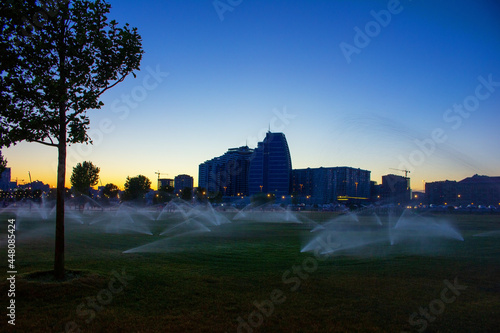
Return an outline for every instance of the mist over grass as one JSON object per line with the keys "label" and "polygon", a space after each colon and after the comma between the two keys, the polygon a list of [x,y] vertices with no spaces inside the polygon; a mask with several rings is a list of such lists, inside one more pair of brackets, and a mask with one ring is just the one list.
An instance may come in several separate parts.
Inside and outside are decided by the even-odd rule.
{"label": "mist over grass", "polygon": [[[117,212],[88,211],[81,214],[81,220],[67,221],[66,261],[68,269],[86,272],[81,276],[61,284],[30,280],[27,274],[53,269],[54,220],[25,217],[17,234],[16,261],[18,268],[16,329],[20,331],[43,332],[63,332],[67,322],[75,322],[82,331],[215,332],[237,332],[237,317],[245,318],[256,309],[254,303],[268,299],[273,289],[280,289],[286,298],[256,331],[284,332],[306,330],[310,332],[362,332],[415,331],[408,321],[410,315],[439,296],[444,281],[456,278],[468,287],[453,304],[447,305],[445,312],[429,325],[428,331],[457,332],[492,332],[498,328],[498,317],[493,315],[500,306],[500,290],[497,283],[500,272],[500,245],[495,231],[500,229],[500,215],[440,215],[425,217],[406,216],[409,226],[400,230],[410,230],[419,218],[450,226],[463,237],[463,241],[439,236],[423,237],[424,242],[402,237],[391,246],[388,235],[390,223],[397,222],[401,214],[378,216],[379,221],[371,212],[350,216],[310,211],[293,215],[302,223],[259,222],[254,219],[234,219],[237,212],[225,213],[217,212],[230,222],[217,225],[206,220],[213,213],[204,208],[201,215],[193,212],[188,216],[179,211],[167,212],[151,209],[144,212],[130,211],[131,222],[116,222],[115,229],[106,229]],[[301,279],[297,290],[292,290],[295,284],[282,282],[284,273],[315,256],[313,252],[301,252],[307,244],[327,230],[339,236],[332,244],[353,244],[360,239],[375,241],[328,254],[326,260],[318,261],[318,269]],[[113,276],[112,271],[123,271],[134,277],[121,293],[114,295],[112,302],[95,311],[95,318],[87,324],[88,316],[77,312],[78,306],[107,286]],[[0,217],[3,227],[0,236],[1,246],[4,250],[9,212],[3,212]],[[148,229],[151,234],[118,227],[136,224]],[[7,292],[7,283],[1,282],[0,292]],[[384,240],[376,242],[378,235]]]}

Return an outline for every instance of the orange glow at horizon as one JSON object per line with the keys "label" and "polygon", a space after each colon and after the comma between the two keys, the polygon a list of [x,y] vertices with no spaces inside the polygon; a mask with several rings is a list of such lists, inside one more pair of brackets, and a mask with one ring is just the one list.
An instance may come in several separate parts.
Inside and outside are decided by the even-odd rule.
{"label": "orange glow at horizon", "polygon": [[[30,182],[28,171],[31,175],[31,181],[40,181],[48,185],[52,188],[55,188],[57,184],[57,150],[53,148],[33,143],[25,143],[25,142],[1,151],[8,162],[7,165],[11,170],[11,181],[16,182],[21,185]],[[67,161],[65,186],[71,188],[70,178],[75,165],[86,160],[91,161],[100,168],[99,181],[96,187],[110,183],[116,184],[122,191],[127,177],[134,177],[141,174],[147,177],[151,182],[151,188],[156,190],[158,175],[154,173],[154,170],[149,170],[148,163],[144,163],[144,167],[141,163],[128,164],[114,161],[105,160],[91,156],[78,162],[73,161]],[[182,174],[187,174],[193,177],[195,186],[197,184],[198,178],[197,170],[198,164],[193,167],[187,168],[165,168],[171,172],[160,178],[173,178],[177,175]]]}
{"label": "orange glow at horizon", "polygon": [[[92,162],[100,168],[100,180],[97,186],[113,183],[123,191],[127,176],[134,177],[141,174],[147,177],[151,182],[151,188],[156,190],[158,176],[155,171],[160,170],[166,172],[161,174],[161,178],[173,178],[181,174],[187,174],[193,177],[195,188],[198,184],[198,167],[208,156],[205,150],[201,155],[194,150],[185,152],[181,149],[174,153],[168,151],[167,157],[162,157],[153,149],[138,149],[138,147],[117,147],[111,156],[107,151],[103,151],[104,146],[95,146],[93,153],[78,160],[74,158],[68,158],[66,169],[66,187],[71,188],[70,180],[72,169],[76,164],[85,160]],[[32,181],[41,181],[53,187],[57,185],[57,150],[34,143],[21,143],[15,146],[1,150],[8,162],[7,166],[11,168],[11,180],[21,184],[29,183],[28,171],[31,175]],[[428,169],[424,170],[419,169],[412,173],[411,186],[414,191],[424,191],[424,182],[430,182],[444,180],[460,180],[472,176],[473,172],[466,170],[457,170],[451,173],[449,169],[443,170]],[[351,167],[359,167],[371,171],[371,180],[381,184],[381,177],[392,172],[384,163],[374,158],[373,162],[365,161],[361,164],[347,161],[339,164],[356,164]],[[335,166],[331,161],[295,160],[292,149],[292,164],[296,169],[306,167]],[[496,176],[500,174],[500,170],[494,170],[487,176]],[[75,149],[74,145],[68,148],[69,153]],[[130,158],[131,148],[135,157]],[[301,157],[299,151],[295,156]],[[369,168],[371,163],[374,168]]]}

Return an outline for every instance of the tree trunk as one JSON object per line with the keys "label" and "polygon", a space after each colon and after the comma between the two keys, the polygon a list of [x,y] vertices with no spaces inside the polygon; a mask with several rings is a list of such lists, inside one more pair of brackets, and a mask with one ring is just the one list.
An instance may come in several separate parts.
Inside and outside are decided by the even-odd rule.
{"label": "tree trunk", "polygon": [[64,261],[65,243],[65,232],[64,228],[65,216],[65,209],[64,205],[65,195],[65,190],[67,135],[66,122],[67,94],[65,61],[66,63],[66,46],[65,42],[66,28],[64,17],[61,15],[61,30],[59,34],[58,48],[59,58],[59,106],[59,118],[58,153],[57,193],[56,210],[55,256],[54,265],[54,277],[58,280],[63,280],[65,275]]}
{"label": "tree trunk", "polygon": [[59,106],[59,133],[58,156],[57,190],[56,211],[56,222],[55,245],[54,275],[57,280],[64,280],[65,272],[64,263],[65,241],[65,208],[64,204],[65,198],[65,187],[66,165],[66,148],[67,150],[66,141],[67,136],[66,127],[66,104],[62,99]]}
{"label": "tree trunk", "polygon": [[65,234],[64,227],[65,212],[64,208],[65,192],[66,155],[66,142],[65,141],[60,141],[58,149],[58,163],[57,186],[56,216],[55,250],[54,271],[55,278],[58,280],[62,280],[65,274],[64,263],[65,240],[64,238]]}

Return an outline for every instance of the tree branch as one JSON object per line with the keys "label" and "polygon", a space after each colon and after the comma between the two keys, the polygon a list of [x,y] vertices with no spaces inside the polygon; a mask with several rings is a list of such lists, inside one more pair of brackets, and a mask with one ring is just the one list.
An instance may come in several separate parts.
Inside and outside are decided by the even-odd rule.
{"label": "tree branch", "polygon": [[100,92],[99,92],[98,96],[100,96],[106,91],[109,89],[113,88],[115,86],[119,83],[123,81],[127,75],[128,74],[125,74],[113,84],[105,88]]}
{"label": "tree branch", "polygon": [[37,140],[35,140],[31,142],[34,142],[44,145],[52,147],[57,147],[58,145],[53,143],[51,139],[51,143],[46,142]]}

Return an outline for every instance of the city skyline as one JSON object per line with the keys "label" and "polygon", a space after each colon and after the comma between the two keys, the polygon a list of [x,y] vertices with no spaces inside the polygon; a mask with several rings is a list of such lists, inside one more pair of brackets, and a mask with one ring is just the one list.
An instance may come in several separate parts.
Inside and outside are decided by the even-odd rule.
{"label": "city skyline", "polygon": [[[161,173],[155,172],[157,183],[157,187],[159,190],[160,182],[170,186],[175,187],[175,191],[178,192],[184,187],[179,185],[177,179],[182,177],[181,183],[184,184],[186,178],[191,178],[191,184],[194,184],[193,179],[198,178],[200,181],[200,177],[193,176],[185,174],[181,174],[177,175],[172,178],[166,178],[161,176]],[[290,170],[294,173],[308,171],[315,172],[319,170],[340,169],[349,169],[366,172],[370,174],[371,170],[362,170],[362,169],[349,166],[321,166],[319,167],[293,168]],[[380,183],[370,177],[369,181],[374,181],[376,185],[384,185],[384,178],[389,177],[396,177],[409,180],[411,184],[411,177],[406,177],[409,170],[396,169],[392,168],[393,172],[382,175]],[[462,181],[478,177],[483,177],[500,178],[488,175],[481,175],[475,174],[461,180],[457,179],[443,179],[425,183],[423,189],[415,189],[412,185],[409,189],[419,192],[426,192],[427,185],[437,183]],[[241,152],[241,149],[246,150],[246,153],[251,155],[256,149],[251,149],[247,145],[235,148],[228,148],[228,152],[218,157],[215,157],[210,160],[200,163],[199,167],[220,159],[226,157],[224,156],[231,152]],[[238,170],[242,167],[237,163],[228,168],[224,177],[241,176]],[[11,168],[6,166],[6,170],[2,174],[2,181],[6,181],[5,179],[9,178],[13,181],[17,182],[17,180],[11,178]],[[200,187],[205,188],[213,192],[219,192],[219,190],[214,189],[210,190],[211,187],[206,184],[198,184],[198,186],[186,186],[191,188]],[[269,134],[276,135],[285,135],[282,133],[272,133],[269,130],[263,139],[264,143]],[[290,184],[291,188],[290,193],[298,190],[293,187],[297,185],[296,184],[292,186],[292,178],[296,176],[290,176]],[[37,180],[33,180],[32,184],[46,185],[41,181]],[[91,187],[93,190],[102,186],[101,180],[98,185]],[[397,174],[393,171],[399,171],[405,173],[405,177]],[[244,194],[242,191],[241,196],[248,196],[250,194]],[[233,176],[232,169],[237,169]],[[153,185],[155,180],[156,179],[150,179]],[[200,176],[201,172],[200,168],[197,175]],[[263,142],[259,142],[258,148],[263,143]],[[256,192],[262,192],[262,185],[260,190]],[[123,187],[117,186],[122,190],[123,190]],[[25,182],[22,184],[27,184],[30,182]],[[66,187],[71,188],[71,184]],[[55,185],[50,187],[55,189]],[[214,173],[211,177],[216,176]],[[205,174],[208,171],[204,171]],[[205,175],[209,179],[210,177]],[[207,183],[207,180],[203,181]],[[272,192],[271,190],[266,192]],[[239,192],[237,196],[240,196]]]}
{"label": "city skyline", "polygon": [[[102,183],[114,183],[122,188],[127,176],[145,175],[155,183],[157,170],[170,179],[180,174],[190,174],[198,182],[198,165],[232,147],[247,145],[254,149],[268,130],[285,133],[289,145],[293,168],[350,166],[371,171],[372,179],[380,183],[383,174],[403,174],[390,169],[411,169],[412,189],[423,190],[423,181],[458,180],[477,174],[496,176],[500,174],[500,157],[498,153],[500,89],[500,23],[495,19],[500,12],[499,5],[494,2],[469,3],[461,1],[450,4],[405,1],[345,2],[242,2],[225,12],[216,9],[211,2],[177,1],[166,3],[145,2],[139,7],[131,1],[110,1],[112,6],[109,18],[136,26],[143,39],[145,54],[136,80],[130,78],[105,94],[103,110],[89,110],[92,146],[76,145],[69,148],[66,172],[70,175],[75,164],[87,160],[100,167]],[[28,170],[33,178],[55,186],[57,150],[34,143],[22,143],[14,147],[1,149],[12,170],[12,178],[28,181]]]}

